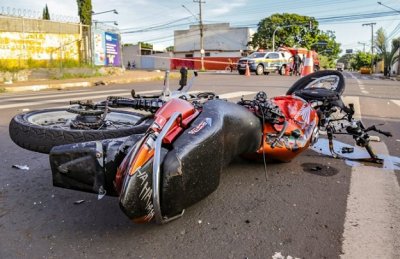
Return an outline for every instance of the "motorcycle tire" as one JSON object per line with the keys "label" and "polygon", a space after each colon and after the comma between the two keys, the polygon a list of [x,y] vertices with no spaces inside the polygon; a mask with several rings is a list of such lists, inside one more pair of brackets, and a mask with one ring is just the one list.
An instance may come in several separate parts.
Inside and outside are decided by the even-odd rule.
{"label": "motorcycle tire", "polygon": [[74,129],[69,126],[70,122],[76,115],[68,112],[64,109],[47,109],[45,110],[40,110],[19,114],[13,117],[9,125],[9,134],[12,140],[19,146],[28,150],[48,154],[53,147],[59,145],[122,137],[128,136],[134,134],[145,133],[153,119],[143,114],[132,112],[113,110],[107,114],[106,119],[108,125],[98,129]]}
{"label": "motorcycle tire", "polygon": [[345,88],[345,81],[342,73],[338,71],[332,70],[320,70],[303,77],[298,80],[290,87],[286,93],[286,95],[291,95],[295,93],[296,91],[304,89],[311,88],[314,83],[316,84],[330,77],[335,79],[338,80],[332,88],[331,90],[332,90],[340,94],[340,95],[344,92]]}

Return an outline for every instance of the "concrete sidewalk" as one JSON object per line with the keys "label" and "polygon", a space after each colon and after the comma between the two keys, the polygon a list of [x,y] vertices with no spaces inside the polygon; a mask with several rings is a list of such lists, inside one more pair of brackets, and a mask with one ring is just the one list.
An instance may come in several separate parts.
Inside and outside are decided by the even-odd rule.
{"label": "concrete sidewalk", "polygon": [[[7,93],[8,92],[37,91],[47,89],[63,89],[73,87],[89,87],[98,85],[119,84],[124,84],[128,83],[145,81],[158,80],[163,80],[165,73],[164,71],[154,71],[132,70],[126,70],[123,74],[119,75],[112,75],[96,77],[84,78],[65,79],[59,80],[42,80],[17,82],[10,84],[0,84],[0,89],[4,89]],[[179,73],[175,72],[171,72],[171,77],[175,78],[179,76]]]}

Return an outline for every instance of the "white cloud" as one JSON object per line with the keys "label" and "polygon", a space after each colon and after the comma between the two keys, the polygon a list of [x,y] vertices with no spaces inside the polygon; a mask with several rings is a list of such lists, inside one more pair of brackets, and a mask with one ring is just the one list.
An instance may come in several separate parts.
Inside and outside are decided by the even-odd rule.
{"label": "white cloud", "polygon": [[245,0],[234,0],[236,1],[218,2],[218,4],[213,9],[209,11],[210,15],[211,16],[215,16],[222,15],[228,13],[237,8],[245,6],[247,1]]}

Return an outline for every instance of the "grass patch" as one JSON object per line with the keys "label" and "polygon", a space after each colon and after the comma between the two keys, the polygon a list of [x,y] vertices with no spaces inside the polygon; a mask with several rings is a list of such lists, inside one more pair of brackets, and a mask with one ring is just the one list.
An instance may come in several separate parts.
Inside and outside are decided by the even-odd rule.
{"label": "grass patch", "polygon": [[55,60],[43,60],[25,59],[27,60],[19,59],[0,59],[0,71],[16,72],[20,70],[27,69],[50,68],[92,68],[95,66],[88,64],[82,63],[78,60],[71,59]]}

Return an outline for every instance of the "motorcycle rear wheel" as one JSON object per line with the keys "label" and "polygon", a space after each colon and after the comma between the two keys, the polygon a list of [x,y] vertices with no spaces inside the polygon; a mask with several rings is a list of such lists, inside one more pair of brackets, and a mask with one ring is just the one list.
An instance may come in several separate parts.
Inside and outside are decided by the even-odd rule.
{"label": "motorcycle rear wheel", "polygon": [[344,92],[345,88],[345,81],[342,73],[334,70],[320,70],[303,77],[298,80],[290,87],[286,93],[286,95],[290,95],[295,94],[296,91],[304,89],[319,88],[324,88],[332,90],[340,94],[340,95]]}
{"label": "motorcycle rear wheel", "polygon": [[43,110],[33,111],[16,115],[11,121],[9,125],[9,133],[12,140],[19,146],[28,150],[48,154],[53,147],[59,145],[98,140],[122,137],[128,136],[134,134],[144,133],[149,126],[152,120],[145,115],[139,113],[116,110],[113,110],[107,114],[104,126],[97,129],[75,129],[71,127],[71,121],[78,115],[67,112],[66,109],[49,109]]}

